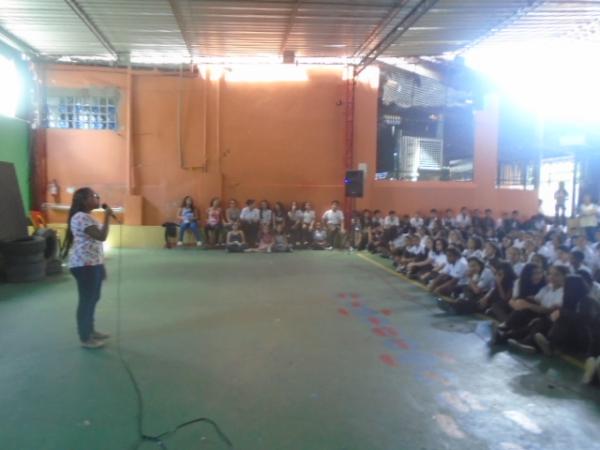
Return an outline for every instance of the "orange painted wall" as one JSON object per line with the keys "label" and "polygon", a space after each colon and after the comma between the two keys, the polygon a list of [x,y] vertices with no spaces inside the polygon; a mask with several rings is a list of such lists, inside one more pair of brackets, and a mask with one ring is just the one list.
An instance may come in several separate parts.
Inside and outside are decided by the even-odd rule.
{"label": "orange painted wall", "polygon": [[[344,148],[344,86],[339,68],[316,68],[309,70],[309,82],[238,83],[150,71],[135,71],[131,76],[131,124],[128,119],[128,75],[126,70],[62,66],[48,66],[44,72],[48,85],[65,87],[116,86],[121,92],[120,131],[47,130],[48,180],[56,178],[63,190],[63,203],[71,201],[64,188],[90,185],[99,191],[107,202],[116,205],[125,204],[128,194],[143,196],[143,224],[155,225],[172,219],[182,197],[191,194],[204,211],[211,197],[236,198],[240,201],[251,198],[275,201],[310,200],[322,211],[333,198],[343,198]],[[516,208],[531,212],[535,210],[536,193],[496,190],[494,186],[496,174],[496,119],[494,107],[490,107],[477,116],[475,162],[475,181],[471,183],[415,183],[374,181],[376,145],[377,90],[360,82],[357,88],[355,130],[355,165],[362,161],[368,164],[364,198],[356,206],[412,212],[421,209],[467,206],[471,207]],[[65,213],[53,213],[51,220],[65,219]]]}

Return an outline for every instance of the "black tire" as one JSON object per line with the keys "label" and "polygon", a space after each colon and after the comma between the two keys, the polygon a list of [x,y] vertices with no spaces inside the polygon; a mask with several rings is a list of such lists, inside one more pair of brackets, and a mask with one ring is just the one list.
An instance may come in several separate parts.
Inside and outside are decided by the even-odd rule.
{"label": "black tire", "polygon": [[0,249],[9,260],[12,255],[33,255],[43,253],[45,249],[46,243],[45,239],[36,236],[29,237],[7,242],[2,243]]}
{"label": "black tire", "polygon": [[51,259],[46,261],[46,275],[52,276],[53,275],[58,275],[63,273],[62,261],[59,259]]}
{"label": "black tire", "polygon": [[8,266],[6,269],[6,280],[13,283],[28,282],[38,281],[45,278],[46,270],[46,261],[42,261],[37,263],[26,265]]}
{"label": "black tire", "polygon": [[9,255],[6,259],[6,265],[11,266],[15,266],[28,265],[37,263],[41,262],[45,260],[44,253],[37,253],[39,254],[19,255]]}
{"label": "black tire", "polygon": [[45,240],[46,246],[45,244],[44,256],[46,260],[51,259],[57,258],[59,254],[60,248],[58,237],[55,231],[51,229],[45,228],[39,228],[33,235],[41,238]]}

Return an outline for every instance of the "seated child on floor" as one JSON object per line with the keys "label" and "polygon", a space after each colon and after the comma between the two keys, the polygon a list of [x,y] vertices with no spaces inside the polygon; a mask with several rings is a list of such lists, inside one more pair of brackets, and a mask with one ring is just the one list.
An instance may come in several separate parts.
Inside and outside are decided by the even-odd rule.
{"label": "seated child on floor", "polygon": [[258,237],[259,241],[257,249],[248,249],[247,251],[271,253],[274,242],[274,238],[272,233],[271,233],[269,224],[265,222],[261,226]]}
{"label": "seated child on floor", "polygon": [[474,313],[477,309],[479,300],[493,288],[494,284],[494,275],[490,268],[486,267],[482,260],[475,257],[468,258],[467,284],[461,286],[459,285],[452,294],[458,299],[439,299],[438,304],[442,309],[462,314]]}
{"label": "seated child on floor", "polygon": [[243,232],[240,228],[240,223],[237,221],[231,223],[231,230],[227,233],[226,240],[226,251],[232,253],[239,252],[243,252],[246,248],[245,237]]}
{"label": "seated child on floor", "polygon": [[288,243],[288,239],[284,229],[283,223],[280,223],[275,226],[275,233],[273,241],[272,252],[288,252],[292,251],[292,245]]}
{"label": "seated child on floor", "polygon": [[438,295],[444,296],[448,296],[458,287],[466,285],[468,281],[467,273],[468,267],[467,261],[461,256],[461,252],[456,247],[449,247],[446,252],[447,259],[447,263],[438,276],[429,283],[428,288],[430,291]]}
{"label": "seated child on floor", "polygon": [[315,250],[323,250],[328,247],[327,234],[326,230],[324,230],[320,222],[315,222],[312,234],[312,248]]}

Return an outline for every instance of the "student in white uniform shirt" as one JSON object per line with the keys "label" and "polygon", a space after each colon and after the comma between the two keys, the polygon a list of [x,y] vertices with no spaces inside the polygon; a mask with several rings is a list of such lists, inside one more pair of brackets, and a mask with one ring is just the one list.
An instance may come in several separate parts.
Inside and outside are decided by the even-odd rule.
{"label": "student in white uniform shirt", "polygon": [[592,270],[588,266],[584,264],[584,255],[582,251],[576,249],[571,251],[570,256],[570,270],[572,274],[576,273],[578,271],[582,270],[587,272],[592,276]]}
{"label": "student in white uniform shirt", "polygon": [[495,277],[491,270],[487,267],[481,259],[474,257],[468,258],[467,284],[456,288],[454,294],[459,296],[457,299],[438,299],[438,306],[444,310],[461,314],[474,313],[477,309],[479,300],[493,288],[495,283]]}
{"label": "student in white uniform shirt", "polygon": [[525,264],[522,259],[521,255],[522,255],[521,251],[517,248],[513,246],[508,248],[506,252],[506,259],[511,265],[518,278],[520,276],[522,271]]}
{"label": "student in white uniform shirt", "polygon": [[424,220],[421,216],[419,212],[417,212],[410,220],[410,225],[416,229],[421,228],[424,224]]}
{"label": "student in white uniform shirt", "polygon": [[459,228],[464,229],[468,228],[471,224],[471,218],[469,214],[468,210],[466,207],[462,207],[459,214],[456,216],[455,221],[455,225]]}
{"label": "student in white uniform shirt", "polygon": [[451,228],[455,226],[455,217],[452,209],[447,209],[445,215],[442,219],[442,226],[446,228]]}
{"label": "student in white uniform shirt", "polygon": [[[331,208],[324,213],[322,217],[322,220],[326,227],[328,235],[329,250],[334,248],[338,242],[342,240],[345,234],[344,219],[344,214],[339,208],[339,202],[334,200],[331,204]],[[338,245],[341,247],[344,244],[340,242]]]}
{"label": "student in white uniform shirt", "polygon": [[574,246],[573,250],[579,250],[583,253],[584,257],[584,264],[590,268],[594,266],[597,256],[594,247],[590,245],[585,235],[582,234],[573,238],[574,242]]}
{"label": "student in white uniform shirt", "polygon": [[519,347],[519,339],[522,339],[528,335],[534,319],[545,319],[554,311],[558,309],[562,306],[563,296],[563,290],[565,279],[569,272],[567,268],[562,266],[554,266],[549,269],[548,278],[548,282],[534,297],[533,301],[522,299],[514,299],[509,302],[512,312],[506,322],[502,326],[495,340],[497,343],[499,337],[501,341],[508,340],[511,346]]}
{"label": "student in white uniform shirt", "polygon": [[450,247],[446,250],[447,262],[445,266],[441,271],[439,275],[428,284],[428,289],[435,294],[442,296],[448,296],[452,293],[454,289],[461,286],[465,286],[468,282],[467,272],[468,268],[468,263],[461,255],[460,251],[454,247]]}

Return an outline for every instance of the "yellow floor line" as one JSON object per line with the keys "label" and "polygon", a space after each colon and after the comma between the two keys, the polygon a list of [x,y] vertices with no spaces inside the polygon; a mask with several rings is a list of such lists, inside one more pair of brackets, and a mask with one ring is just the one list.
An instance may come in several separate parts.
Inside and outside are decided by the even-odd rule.
{"label": "yellow floor line", "polygon": [[[366,261],[407,282],[418,287],[423,290],[429,293],[423,285],[413,280],[412,280],[390,268],[380,263],[373,260],[367,256],[360,253],[356,253],[357,256]],[[558,351],[558,356],[566,362],[571,364],[583,370],[585,362],[573,356],[559,352]],[[475,314],[474,316],[481,319],[488,320],[494,320],[489,317],[482,314]]]}

